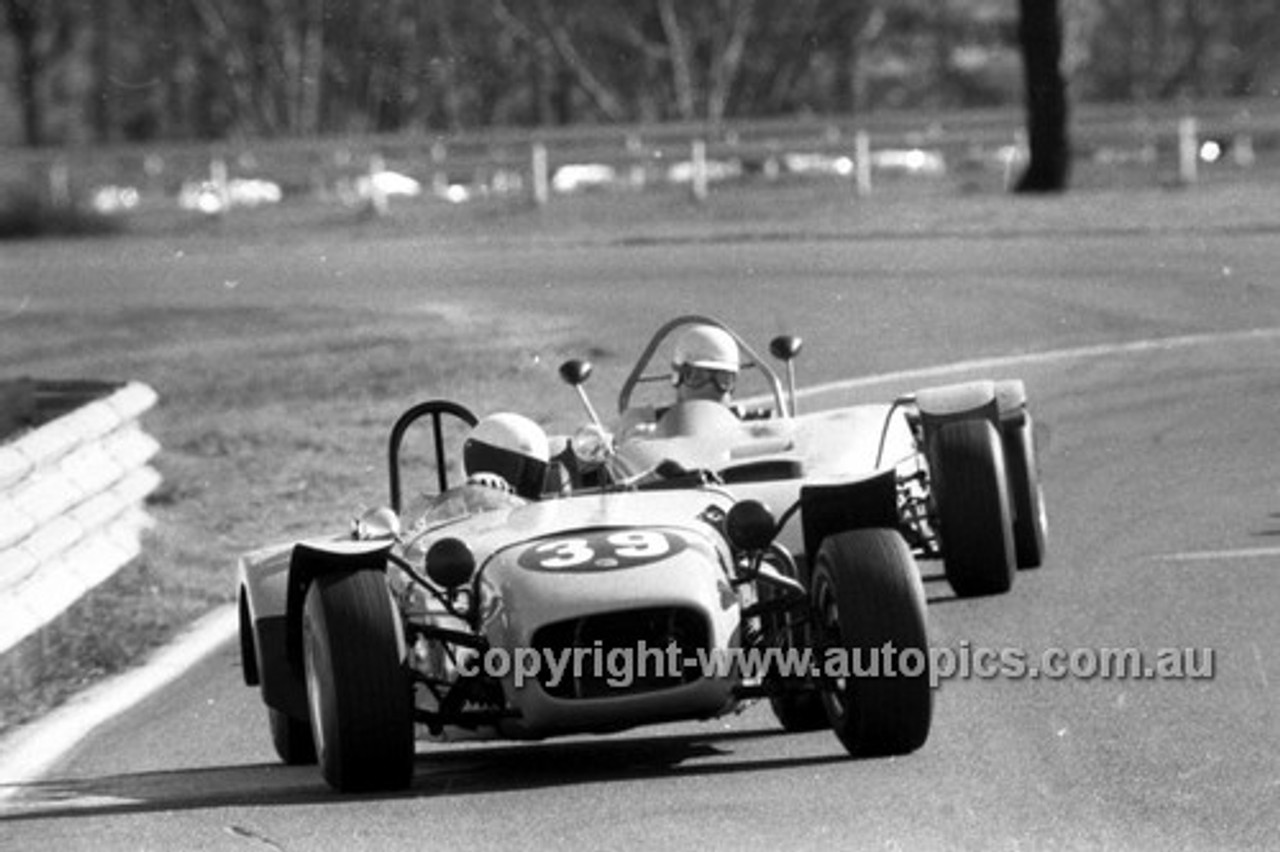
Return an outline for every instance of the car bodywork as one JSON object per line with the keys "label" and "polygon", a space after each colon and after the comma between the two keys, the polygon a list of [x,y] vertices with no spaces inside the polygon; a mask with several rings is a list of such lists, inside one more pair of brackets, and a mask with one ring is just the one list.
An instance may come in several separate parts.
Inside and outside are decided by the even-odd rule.
{"label": "car bodywork", "polygon": [[[415,739],[538,738],[572,733],[609,732],[662,721],[715,718],[755,699],[768,698],[785,729],[831,727],[851,755],[903,754],[921,746],[928,736],[933,698],[927,670],[895,678],[861,678],[808,666],[792,671],[746,666],[730,652],[798,649],[855,654],[890,645],[924,655],[928,648],[924,592],[914,558],[964,550],[947,572],[962,595],[1007,590],[1014,561],[1013,511],[1002,434],[1016,426],[1031,436],[1021,386],[982,383],[931,390],[885,404],[798,415],[793,382],[797,339],[777,340],[772,349],[787,367],[787,385],[734,334],[771,389],[765,408],[744,419],[716,406],[686,404],[652,416],[629,403],[630,390],[648,377],[647,366],[672,330],[709,318],[687,315],[659,328],[624,388],[616,430],[602,425],[584,389],[590,365],[569,361],[561,372],[585,402],[592,424],[565,441],[566,476],[539,501],[494,500],[467,484],[451,486],[444,424],[452,418],[474,426],[476,416],[458,403],[436,400],[413,406],[393,425],[389,442],[390,507],[365,513],[338,534],[273,546],[241,557],[238,573],[241,651],[246,684],[261,688],[277,753],[288,763],[319,762],[326,779],[339,790],[399,788],[411,783]],[[437,480],[433,492],[413,507],[403,505],[399,454],[406,430],[421,421],[432,430]],[[946,494],[968,506],[960,516],[946,514]]]}

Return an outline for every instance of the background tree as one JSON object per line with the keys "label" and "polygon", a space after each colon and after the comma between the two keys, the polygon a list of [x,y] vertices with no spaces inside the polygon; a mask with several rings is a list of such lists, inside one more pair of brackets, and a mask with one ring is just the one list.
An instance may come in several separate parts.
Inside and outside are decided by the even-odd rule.
{"label": "background tree", "polygon": [[1015,188],[1020,192],[1045,192],[1060,191],[1066,189],[1070,168],[1070,151],[1067,127],[1068,117],[1066,85],[1061,68],[1063,29],[1057,0],[1020,0],[1019,37],[1025,67],[1027,120],[1030,161]]}
{"label": "background tree", "polygon": [[23,139],[28,146],[38,146],[46,141],[46,106],[48,98],[44,92],[46,79],[55,60],[70,49],[77,27],[65,4],[56,0],[3,0],[4,20],[9,30],[16,55],[15,71],[16,81],[15,89],[20,108]]}
{"label": "background tree", "polygon": [[1065,127],[1065,79],[1077,101],[1160,100],[1265,94],[1280,81],[1280,5],[1273,0],[1071,0],[696,0],[0,0],[0,143],[69,144],[78,142],[418,130],[447,132],[487,127],[725,119],[806,114],[852,115],[885,108],[934,110],[1026,102],[1035,157],[1026,177],[1028,189],[1066,177],[1065,146],[1043,145],[1060,113]]}

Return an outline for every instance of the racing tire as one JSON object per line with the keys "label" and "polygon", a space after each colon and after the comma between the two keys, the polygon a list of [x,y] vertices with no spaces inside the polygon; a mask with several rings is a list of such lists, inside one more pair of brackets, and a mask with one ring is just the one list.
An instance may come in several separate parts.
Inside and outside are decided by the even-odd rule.
{"label": "racing tire", "polygon": [[939,426],[933,444],[931,464],[946,578],[957,596],[962,598],[1006,593],[1011,589],[1016,569],[1016,562],[1008,481],[1000,434],[992,424],[982,418],[947,422]]}
{"label": "racing tire", "polygon": [[[850,755],[864,757],[902,755],[919,749],[927,739],[931,727],[933,695],[930,680],[925,595],[917,567],[908,547],[897,530],[871,528],[834,534],[823,541],[816,559],[811,588],[811,602],[820,664],[825,668],[821,698],[830,725]],[[844,660],[840,670],[827,669],[837,648]],[[884,651],[887,643],[894,649],[890,658]]]}
{"label": "racing tire", "polygon": [[1033,569],[1042,566],[1047,536],[1047,520],[1035,449],[1032,417],[1025,413],[1020,418],[1004,425],[1002,429],[1013,514],[1013,531],[1017,569]]}
{"label": "racing tire", "polygon": [[310,720],[300,720],[274,708],[268,707],[269,727],[274,748],[281,761],[290,766],[311,765],[317,763],[317,758]]}
{"label": "racing tire", "polygon": [[820,692],[815,691],[807,692],[788,693],[770,697],[771,709],[785,732],[792,733],[802,733],[825,729],[831,726]]}
{"label": "racing tire", "polygon": [[414,731],[411,683],[401,660],[395,612],[382,573],[368,570],[321,575],[314,580],[306,594],[302,620],[304,668],[315,748],[323,776],[330,786],[341,792],[396,790],[408,787],[413,777]]}

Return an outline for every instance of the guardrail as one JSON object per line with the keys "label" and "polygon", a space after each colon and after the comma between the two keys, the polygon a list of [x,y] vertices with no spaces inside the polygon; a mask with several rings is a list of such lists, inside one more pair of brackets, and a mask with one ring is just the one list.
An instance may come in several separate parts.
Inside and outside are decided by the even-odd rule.
{"label": "guardrail", "polygon": [[50,622],[70,606],[139,555],[141,534],[150,524],[143,500],[159,485],[160,475],[148,464],[159,450],[159,443],[142,429],[138,418],[156,403],[156,392],[141,383],[59,382],[23,380],[0,385],[0,426],[9,429],[35,426],[0,445],[0,653],[6,652]]}

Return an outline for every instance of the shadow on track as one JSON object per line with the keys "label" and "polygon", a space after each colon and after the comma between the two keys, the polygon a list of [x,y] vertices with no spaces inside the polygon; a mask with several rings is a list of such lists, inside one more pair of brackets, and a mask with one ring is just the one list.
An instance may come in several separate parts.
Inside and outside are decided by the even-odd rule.
{"label": "shadow on track", "polygon": [[[781,755],[734,760],[735,743],[792,737],[778,730],[754,730],[625,739],[477,746],[420,746],[412,788],[395,794],[341,795],[328,789],[315,766],[291,767],[273,763],[146,772],[79,779],[52,779],[25,785],[0,813],[0,823],[55,818],[78,818],[229,807],[289,806],[378,799],[446,798],[468,795],[631,780],[752,773],[849,761],[849,757],[833,738],[821,754],[796,757]],[[828,732],[800,736],[832,736]],[[713,760],[686,765],[701,758]]]}

